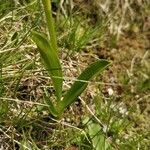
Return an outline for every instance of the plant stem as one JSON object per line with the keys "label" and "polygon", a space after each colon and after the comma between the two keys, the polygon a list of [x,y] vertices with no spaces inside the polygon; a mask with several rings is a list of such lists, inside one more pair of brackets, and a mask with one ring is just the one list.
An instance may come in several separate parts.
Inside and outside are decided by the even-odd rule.
{"label": "plant stem", "polygon": [[53,48],[57,51],[58,51],[57,46],[56,33],[54,25],[53,17],[52,16],[51,1],[52,0],[42,0],[43,6],[44,6],[44,10],[46,18],[48,30],[50,38],[50,42]]}

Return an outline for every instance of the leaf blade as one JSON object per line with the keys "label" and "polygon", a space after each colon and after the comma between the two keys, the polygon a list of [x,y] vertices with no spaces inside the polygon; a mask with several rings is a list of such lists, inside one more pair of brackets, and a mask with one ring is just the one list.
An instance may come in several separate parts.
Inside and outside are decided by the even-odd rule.
{"label": "leaf blade", "polygon": [[[77,98],[86,88],[88,84],[88,82],[86,81],[88,81],[92,78],[97,74],[100,72],[101,72],[111,63],[105,60],[100,60],[98,61],[97,61],[93,63],[88,67],[84,70],[74,83],[66,94],[63,99],[58,105],[58,107],[60,114],[64,111],[64,109],[73,103]],[[84,81],[86,82],[83,82]]]}
{"label": "leaf blade", "polygon": [[61,66],[57,53],[52,47],[49,43],[49,42],[44,35],[34,31],[32,31],[32,39],[36,44],[39,49],[38,49],[41,55],[41,57],[44,63],[45,67],[48,71],[48,72],[50,75],[52,79],[54,85],[55,91],[56,96],[58,100],[60,100],[62,96],[62,88],[63,80],[62,75],[63,77],[62,73],[62,69]]}

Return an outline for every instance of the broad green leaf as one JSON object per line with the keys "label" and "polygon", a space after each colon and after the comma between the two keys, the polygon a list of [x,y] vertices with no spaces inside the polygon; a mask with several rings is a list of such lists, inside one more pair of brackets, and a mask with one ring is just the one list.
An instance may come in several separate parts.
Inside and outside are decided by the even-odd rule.
{"label": "broad green leaf", "polygon": [[108,142],[101,128],[102,128],[100,125],[91,119],[86,118],[88,119],[87,120],[86,124],[88,129],[87,128],[87,133],[88,133],[92,142],[92,143],[94,150],[110,150],[112,149],[110,143],[108,143]]}
{"label": "broad green leaf", "polygon": [[60,101],[58,105],[58,109],[60,113],[61,114],[64,110],[65,108],[69,106],[75,101],[76,101],[77,97],[85,90],[88,84],[87,80],[88,82],[89,80],[100,72],[101,72],[111,63],[105,60],[100,60],[98,61],[97,61],[93,63],[88,67],[84,70],[74,83],[64,97],[62,101]]}
{"label": "broad green leaf", "polygon": [[61,66],[57,53],[51,46],[49,42],[44,35],[34,31],[32,33],[32,37],[33,41],[37,44],[37,46],[39,49],[39,51],[41,55],[41,57],[44,63],[45,67],[48,71],[52,79],[54,86],[56,94],[58,100],[60,100],[62,95],[62,81],[63,83],[62,75],[62,71]]}
{"label": "broad green leaf", "polygon": [[93,146],[94,149],[97,150],[105,150],[105,138],[103,134],[102,133],[100,125],[91,121],[88,123],[88,132],[92,142]]}

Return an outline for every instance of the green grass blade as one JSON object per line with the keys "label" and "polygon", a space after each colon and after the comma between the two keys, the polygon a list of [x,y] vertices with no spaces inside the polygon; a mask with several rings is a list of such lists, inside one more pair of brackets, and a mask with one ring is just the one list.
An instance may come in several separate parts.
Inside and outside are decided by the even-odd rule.
{"label": "green grass blade", "polygon": [[52,79],[54,85],[55,91],[55,95],[56,95],[58,100],[60,100],[62,96],[62,85],[63,81],[62,76],[62,71],[61,66],[57,53],[51,46],[45,36],[37,32],[33,31],[32,34],[32,38],[35,43],[36,43],[42,58],[45,66],[49,73]]}
{"label": "green grass blade", "polygon": [[71,105],[75,100],[76,102],[77,97],[85,90],[88,84],[89,83],[84,81],[88,81],[97,74],[103,71],[103,70],[111,63],[105,60],[100,60],[98,61],[97,61],[93,63],[88,67],[84,70],[71,87],[64,97],[62,101],[60,101],[58,108],[60,112],[60,114],[63,112],[66,107]]}
{"label": "green grass blade", "polygon": [[55,117],[59,116],[58,115],[58,113],[50,98],[49,97],[45,95],[44,98],[45,102],[49,107],[48,108],[51,114]]}

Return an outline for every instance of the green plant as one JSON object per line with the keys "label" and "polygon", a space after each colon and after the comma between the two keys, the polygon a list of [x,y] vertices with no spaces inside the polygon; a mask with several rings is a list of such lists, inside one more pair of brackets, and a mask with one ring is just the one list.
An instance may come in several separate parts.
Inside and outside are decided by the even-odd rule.
{"label": "green plant", "polygon": [[86,117],[83,121],[84,125],[85,123],[87,127],[86,131],[89,136],[92,143],[93,149],[98,150],[111,150],[112,148],[110,144],[106,138],[102,130],[102,128],[98,122],[97,124],[97,120],[96,122],[93,118],[91,119],[87,117],[87,119]]}
{"label": "green plant", "polygon": [[98,73],[105,69],[110,63],[108,61],[104,60],[99,60],[93,63],[86,68],[77,79],[71,87],[66,93],[62,99],[62,90],[63,80],[62,67],[58,56],[58,52],[57,45],[55,28],[52,16],[51,3],[51,1],[47,0],[42,0],[42,1],[44,8],[47,24],[49,35],[48,37],[43,34],[39,33],[35,31],[32,32],[32,38],[33,40],[36,44],[38,48],[45,66],[48,71],[50,76],[52,79],[55,91],[55,94],[57,99],[56,104],[53,104],[51,100],[46,96],[45,98],[46,102],[49,106],[49,109],[52,115],[56,117],[60,117],[66,108],[72,104],[77,98],[86,88],[88,84],[87,81],[88,81]]}
{"label": "green plant", "polygon": [[61,27],[66,29],[65,32],[66,33],[62,39],[63,44],[61,44],[71,52],[75,52],[76,51],[78,52],[83,49],[88,45],[86,44],[92,44],[92,40],[96,38],[99,39],[102,37],[104,31],[105,31],[107,23],[103,21],[102,21],[94,26],[90,27],[92,26],[87,25],[87,20],[85,21],[80,21],[84,19],[81,16],[80,20],[78,17],[70,16],[65,20],[65,23]]}

